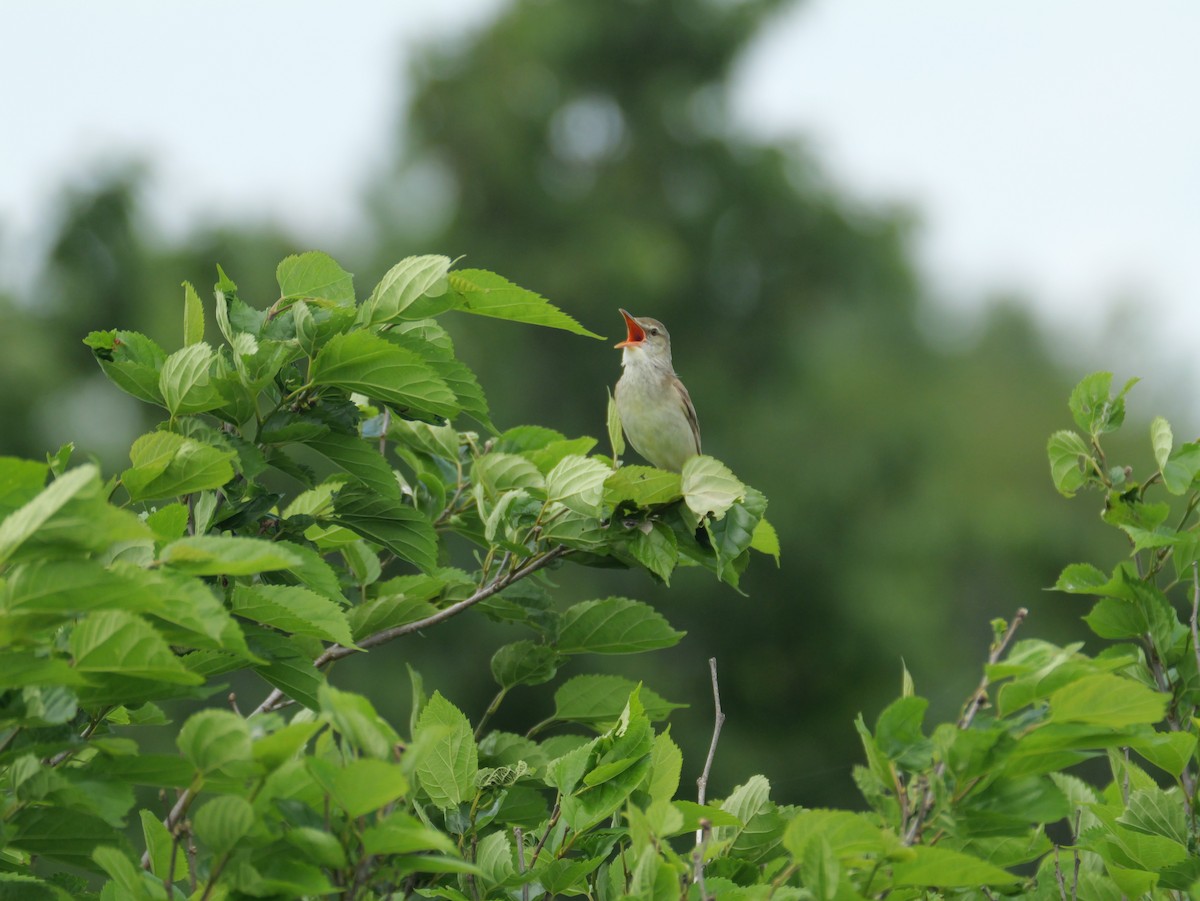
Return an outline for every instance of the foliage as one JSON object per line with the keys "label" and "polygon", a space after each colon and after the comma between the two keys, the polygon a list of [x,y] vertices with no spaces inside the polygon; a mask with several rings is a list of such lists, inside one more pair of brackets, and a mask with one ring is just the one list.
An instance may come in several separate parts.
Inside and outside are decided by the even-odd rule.
{"label": "foliage", "polygon": [[[983,679],[956,721],[924,730],[927,704],[906,672],[902,696],[859,732],[867,758],[855,775],[870,810],[803,809],[772,801],[769,780],[755,775],[715,802],[681,797],[682,752],[662,723],[678,704],[616,675],[576,675],[557,684],[553,713],[520,735],[486,728],[513,687],[549,683],[577,655],[638,653],[671,647],[683,637],[653,606],[620,596],[556,607],[545,572],[566,563],[637,568],[666,584],[678,566],[702,566],[735,588],[752,550],[778,555],[763,496],[710,457],[693,458],[679,477],[590,453],[596,442],[533,425],[496,432],[484,394],[435,317],[457,311],[588,332],[540,297],[484,272],[456,276],[444,256],[401,261],[360,304],[348,273],[327,256],[310,252],[279,264],[279,298],[265,311],[246,303],[223,271],[216,289],[215,320],[225,344],[205,344],[204,311],[193,288],[184,286],[184,347],[169,353],[135,331],[92,332],[86,342],[114,384],[167,414],[159,428],[134,441],[127,470],[106,482],[93,463],[70,467],[70,446],[42,462],[0,459],[3,831],[0,883],[25,897],[84,897],[100,878],[99,898],[542,898],[664,898],[1171,897],[1200,889],[1195,761],[1200,680],[1196,617],[1200,442],[1177,447],[1164,419],[1150,428],[1156,470],[1142,481],[1107,459],[1102,438],[1123,425],[1128,385],[1114,395],[1108,373],[1085,378],[1069,402],[1079,430],[1051,436],[1051,473],[1060,491],[1102,490],[1105,520],[1129,537],[1133,558],[1107,574],[1087,563],[1066,567],[1057,588],[1097,599],[1085,621],[1099,637],[1116,642],[1096,655],[1014,635],[1027,613],[997,623]],[[495,699],[476,720],[411,672],[412,718],[389,724],[367,697],[339,689],[327,676],[332,663],[437,626],[470,608],[528,631],[492,654]],[[213,701],[237,673],[252,672],[271,689],[251,712]],[[171,735],[176,753],[142,753],[145,732]],[[201,708],[176,724],[169,702],[183,698]],[[1192,597],[1190,625],[1173,606],[1173,593]],[[483,433],[450,425],[460,414],[475,418]],[[610,416],[610,443],[619,452],[621,432]],[[1172,527],[1170,498],[1184,507]]]}
{"label": "foliage", "polygon": [[[672,805],[680,774],[680,750],[656,724],[677,706],[647,688],[615,676],[578,675],[557,686],[554,712],[523,736],[484,729],[513,687],[549,682],[573,656],[638,653],[673,646],[684,636],[650,605],[624,597],[599,598],[556,610],[543,572],[562,563],[640,568],[665,584],[678,566],[701,566],[735,588],[754,548],[777,555],[762,496],[709,457],[691,460],[684,479],[588,453],[597,442],[532,425],[496,432],[484,393],[434,316],[454,310],[590,333],[545,300],[487,272],[452,273],[448,257],[405,259],[359,304],[349,274],[325,254],[307,253],[279,264],[279,297],[264,311],[247,303],[223,271],[216,286],[214,316],[223,344],[206,344],[204,310],[192,286],[184,284],[184,346],[170,353],[136,331],[93,331],[85,341],[114,385],[165,413],[159,427],[133,442],[128,469],[106,481],[93,463],[70,467],[70,445],[43,462],[0,458],[3,687],[4,847],[0,879],[55,898],[63,885],[80,896],[85,884],[72,879],[34,881],[40,860],[107,875],[103,898],[385,896],[398,892],[453,897],[541,885],[536,894],[627,876],[609,860],[630,844],[615,827],[627,804],[654,805],[656,835],[694,830],[701,819],[735,823],[716,809]],[[413,717],[404,730],[382,720],[366,697],[339,690],[326,677],[331,663],[439,624],[475,606],[489,617],[522,626],[530,636],[498,648],[490,661],[497,695],[474,727],[455,705],[412,673]],[[251,712],[212,701],[238,673],[253,672],[271,691]],[[172,734],[177,753],[141,753],[145,729]],[[177,724],[165,701],[201,701],[201,709]],[[484,431],[459,431],[449,422],[470,415]],[[134,841],[125,833],[136,808],[142,835]],[[175,792],[163,811],[146,793]]]}

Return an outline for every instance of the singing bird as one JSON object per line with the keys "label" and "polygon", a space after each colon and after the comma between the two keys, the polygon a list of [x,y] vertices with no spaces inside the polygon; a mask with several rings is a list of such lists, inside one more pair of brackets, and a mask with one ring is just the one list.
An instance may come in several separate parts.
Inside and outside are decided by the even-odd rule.
{"label": "singing bird", "polygon": [[627,339],[614,346],[623,349],[622,361],[623,373],[615,388],[615,403],[626,437],[635,450],[656,468],[679,472],[687,459],[700,453],[700,436],[696,413],[688,392],[673,370],[669,334],[661,322],[651,318],[635,318],[621,308],[627,329]]}

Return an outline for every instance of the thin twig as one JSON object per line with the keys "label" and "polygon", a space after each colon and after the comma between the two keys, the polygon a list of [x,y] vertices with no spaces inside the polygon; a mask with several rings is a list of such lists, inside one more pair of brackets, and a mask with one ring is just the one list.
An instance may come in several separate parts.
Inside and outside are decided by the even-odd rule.
{"label": "thin twig", "polygon": [[[322,669],[331,663],[366,649],[379,646],[400,637],[438,624],[489,598],[500,591],[570,553],[570,549],[558,545],[539,557],[535,557],[524,565],[506,574],[502,573],[494,580],[468,597],[421,620],[380,631],[362,640],[354,648],[333,644],[313,661],[314,669]],[[185,814],[195,793],[188,787],[180,796],[162,824],[171,830]],[[285,706],[290,702],[283,691],[276,688],[249,714],[247,718]],[[149,869],[150,857],[147,849],[141,860],[143,868]]]}
{"label": "thin twig", "polygon": [[721,706],[717,674],[716,657],[709,659],[715,712],[713,732],[706,760],[701,775],[697,778],[698,794],[698,802],[702,807],[706,802],[707,786],[719,738],[725,719],[725,715]]}
{"label": "thin twig", "polygon": [[[709,748],[703,769],[697,780],[699,806],[703,807],[706,802],[708,782],[721,731],[726,718],[721,705],[718,679],[716,657],[709,659],[714,706],[714,726]],[[699,885],[701,901],[705,901],[707,895],[704,884],[704,854],[711,827],[707,820],[702,820],[696,835],[696,850],[694,858],[694,881]]]}
{"label": "thin twig", "polygon": [[[314,668],[321,669],[329,664],[364,650],[384,644],[402,636],[423,630],[453,617],[497,593],[517,581],[543,568],[553,561],[569,554],[569,549],[559,545],[540,557],[534,558],[523,566],[506,574],[502,574],[467,598],[441,610],[421,620],[383,630],[363,639],[355,647],[333,644],[314,660]],[[276,709],[285,696],[283,691],[275,688],[249,716]]]}
{"label": "thin twig", "polygon": [[1197,670],[1200,671],[1200,625],[1197,624],[1200,620],[1200,570],[1197,562],[1193,561],[1192,565],[1193,575],[1193,602],[1190,623],[1197,666]]}
{"label": "thin twig", "polygon": [[[525,853],[523,831],[520,826],[515,826],[513,831],[517,846],[517,854],[518,860],[519,872],[522,876],[526,873],[525,858]],[[527,882],[522,885],[521,894],[522,901],[529,901],[529,885]]]}
{"label": "thin twig", "polygon": [[[935,788],[932,779],[925,779],[920,802],[915,806],[913,818],[903,838],[904,845],[911,845],[919,839],[925,822],[935,803]],[[990,682],[986,667],[979,685],[964,708],[957,724],[959,729],[964,731],[970,727],[975,717],[985,702]],[[994,666],[1005,652],[1020,625],[1028,615],[1028,609],[1022,607],[1017,610],[1004,635],[991,647],[987,662],[987,666]],[[940,778],[945,773],[946,761],[942,758],[933,769],[934,778]]]}
{"label": "thin twig", "polygon": [[561,806],[560,801],[556,801],[551,817],[547,825],[546,830],[536,846],[535,850],[530,862],[531,870],[536,864],[537,860],[547,841],[549,836],[556,826],[561,815]]}
{"label": "thin twig", "polygon": [[1054,866],[1056,882],[1058,886],[1060,897],[1063,901],[1067,901],[1067,896],[1064,876],[1060,865],[1059,846],[1055,844],[1054,849]]}
{"label": "thin twig", "polygon": [[1074,829],[1074,843],[1075,847],[1073,848],[1074,866],[1072,887],[1071,894],[1071,901],[1077,901],[1077,896],[1081,863],[1081,858],[1078,847],[1082,809],[1077,808]]}

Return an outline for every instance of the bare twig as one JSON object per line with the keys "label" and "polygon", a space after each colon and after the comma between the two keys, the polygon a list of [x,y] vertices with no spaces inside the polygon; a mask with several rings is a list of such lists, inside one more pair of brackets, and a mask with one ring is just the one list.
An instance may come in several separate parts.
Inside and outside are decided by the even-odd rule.
{"label": "bare twig", "polygon": [[[440,610],[424,619],[383,630],[363,639],[354,647],[333,644],[314,660],[314,668],[321,669],[331,663],[367,649],[387,643],[405,635],[423,630],[453,617],[497,593],[517,581],[543,568],[552,562],[570,553],[569,549],[559,545],[539,557],[534,557],[524,565],[510,572],[501,574],[467,598]],[[285,692],[275,688],[249,716],[284,707]]]}
{"label": "bare twig", "polygon": [[1060,866],[1059,845],[1054,845],[1054,866],[1056,882],[1058,886],[1060,898],[1064,901],[1067,901],[1067,896],[1064,875]]}
{"label": "bare twig", "polygon": [[702,807],[706,802],[707,786],[719,738],[725,719],[725,715],[721,706],[717,674],[716,658],[710,658],[709,662],[715,710],[714,727],[709,749],[701,775],[697,780],[698,792],[698,802]]}
{"label": "bare twig", "polygon": [[1081,863],[1081,858],[1078,847],[1082,811],[1080,807],[1076,812],[1074,828],[1074,840],[1073,844],[1077,847],[1073,847],[1074,867],[1071,894],[1071,901],[1077,901],[1077,896]]}
{"label": "bare twig", "polygon": [[[904,836],[904,844],[910,845],[919,840],[925,822],[935,803],[935,789],[932,779],[925,779],[920,802],[915,805],[912,819]],[[987,699],[987,692],[990,682],[986,668],[979,685],[965,706],[957,724],[960,730],[968,729]],[[1027,607],[1018,609],[1003,636],[991,647],[986,665],[992,666],[997,663],[1008,647],[1016,631],[1028,614]],[[943,758],[934,768],[934,777],[939,778],[945,773],[946,762]]]}
{"label": "bare twig", "polygon": [[1197,624],[1200,620],[1200,570],[1197,562],[1193,561],[1192,565],[1193,575],[1193,602],[1190,623],[1195,657],[1198,671],[1200,671],[1200,625]]}
{"label": "bare twig", "polygon": [[[526,873],[525,858],[525,853],[523,831],[519,825],[513,828],[514,837],[516,841],[519,872],[522,876]],[[522,887],[521,893],[522,901],[529,901],[529,884],[526,882]]]}
{"label": "bare twig", "polygon": [[[725,719],[720,699],[716,657],[709,660],[714,706],[714,726],[709,748],[703,769],[697,780],[698,794],[698,803],[703,807],[706,802],[708,782],[720,735]],[[708,899],[704,883],[704,858],[705,850],[711,831],[711,823],[705,819],[701,822],[696,834],[696,849],[694,855],[694,874],[693,881],[699,885],[701,901]]]}
{"label": "bare twig", "polygon": [[531,870],[536,864],[537,860],[547,841],[549,836],[556,826],[561,815],[561,804],[557,800],[551,816],[547,824],[545,832],[536,846],[530,862]]}

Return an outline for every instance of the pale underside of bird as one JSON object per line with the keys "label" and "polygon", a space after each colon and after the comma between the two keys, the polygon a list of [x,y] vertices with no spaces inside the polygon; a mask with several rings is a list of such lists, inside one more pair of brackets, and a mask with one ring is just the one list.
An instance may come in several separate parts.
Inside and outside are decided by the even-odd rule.
{"label": "pale underside of bird", "polygon": [[635,450],[656,468],[680,472],[686,459],[701,453],[700,434],[695,410],[688,392],[673,370],[669,335],[663,324],[652,318],[635,318],[622,309],[627,329],[627,338],[615,346],[623,350],[622,361],[623,373],[614,390],[616,406],[626,438]]}

